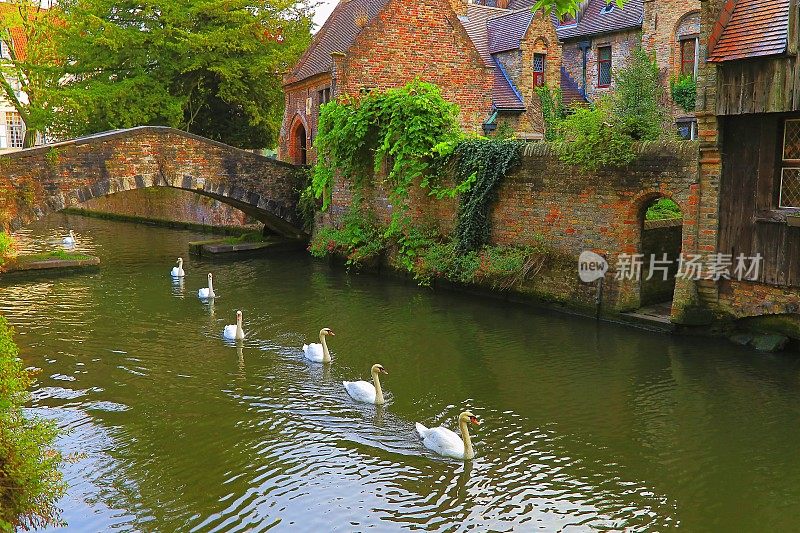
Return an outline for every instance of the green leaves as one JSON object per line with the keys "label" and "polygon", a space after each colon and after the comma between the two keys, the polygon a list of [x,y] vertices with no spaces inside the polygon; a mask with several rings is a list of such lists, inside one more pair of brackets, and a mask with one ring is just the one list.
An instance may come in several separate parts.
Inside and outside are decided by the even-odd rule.
{"label": "green leaves", "polygon": [[4,317],[0,316],[0,530],[30,529],[56,525],[60,525],[59,512],[55,505],[63,493],[64,486],[59,469],[62,459],[59,453],[52,449],[57,430],[53,423],[25,417],[22,408],[29,398],[28,390],[34,380],[35,370],[25,368],[12,339],[12,331]]}
{"label": "green leaves", "polygon": [[462,184],[459,188],[460,198],[457,222],[454,233],[457,254],[461,254],[478,249],[489,242],[491,233],[490,209],[496,198],[498,188],[502,180],[520,160],[520,154],[523,142],[514,140],[480,139],[472,139],[461,142],[452,153],[456,178]]}
{"label": "green leaves", "polygon": [[323,210],[327,209],[335,173],[345,176],[355,190],[361,190],[378,176],[384,174],[383,183],[389,191],[390,203],[394,206],[389,231],[390,235],[402,230],[407,198],[413,183],[419,179],[424,187],[430,186],[430,176],[426,175],[430,168],[432,156],[448,149],[448,144],[459,138],[458,107],[444,99],[436,85],[415,80],[404,87],[380,92],[373,92],[359,99],[344,98],[324,105],[321,112],[316,140],[317,162],[312,171],[312,186],[315,196],[323,199]]}
{"label": "green leaves", "polygon": [[283,112],[282,74],[290,68],[310,42],[311,14],[306,4],[284,0],[264,0],[254,3],[248,0],[66,0],[60,3],[65,23],[55,37],[61,53],[66,59],[67,83],[58,91],[61,107],[68,112],[59,114],[58,129],[66,136],[147,124],[172,126],[244,148],[272,147],[276,143]]}
{"label": "green leaves", "polygon": [[[540,9],[544,9],[547,12],[554,11],[559,17],[566,14],[576,15],[582,0],[538,0],[532,8],[534,12]],[[607,0],[607,3],[614,3],[621,9],[628,0]]]}
{"label": "green leaves", "polygon": [[693,76],[689,75],[682,75],[676,79],[672,79],[670,83],[672,100],[685,111],[690,112],[695,111],[696,106],[697,84]]}

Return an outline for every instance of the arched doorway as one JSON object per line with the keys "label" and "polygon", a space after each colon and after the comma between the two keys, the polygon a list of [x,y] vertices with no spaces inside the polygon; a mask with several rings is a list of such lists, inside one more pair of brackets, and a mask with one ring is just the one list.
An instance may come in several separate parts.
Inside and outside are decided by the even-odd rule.
{"label": "arched doorway", "polygon": [[675,287],[675,280],[679,265],[682,246],[683,215],[679,206],[670,198],[659,195],[646,200],[640,213],[641,249],[643,264],[640,291],[640,303],[641,307],[657,306],[663,314],[669,316]]}
{"label": "arched doorway", "polygon": [[299,117],[295,119],[291,132],[290,143],[290,156],[294,164],[299,165],[307,165],[307,132],[302,120]]}

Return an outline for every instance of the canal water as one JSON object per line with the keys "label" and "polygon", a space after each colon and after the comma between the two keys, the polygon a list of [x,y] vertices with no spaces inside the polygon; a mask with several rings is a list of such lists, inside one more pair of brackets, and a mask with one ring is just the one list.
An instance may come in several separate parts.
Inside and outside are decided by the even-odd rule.
{"label": "canal water", "polygon": [[[189,232],[55,214],[18,235],[26,249],[53,248],[69,228],[76,230],[80,250],[101,256],[100,272],[0,284],[0,311],[12,321],[26,363],[43,368],[30,412],[56,421],[63,431],[57,445],[76,459],[63,470],[70,487],[61,504],[70,531],[395,531],[400,529],[502,531],[588,531],[592,530],[787,531],[800,529],[800,359],[786,355],[762,355],[716,340],[671,337],[460,294],[430,291],[397,281],[347,274],[297,254],[224,262],[188,258],[187,242],[201,236]],[[473,433],[477,457],[469,463],[437,457],[423,447],[414,432],[414,421],[456,429],[455,416],[468,407],[484,421]],[[343,380],[368,379],[372,363],[384,364],[388,404],[381,408],[353,403],[341,386]],[[333,328],[331,366],[304,361],[300,345],[316,340],[321,327]],[[234,322],[237,309],[243,310],[246,338],[240,346],[222,340],[222,327]],[[195,296],[212,271],[218,298],[209,306]],[[168,274],[178,255],[185,258],[186,280],[175,285]]]}

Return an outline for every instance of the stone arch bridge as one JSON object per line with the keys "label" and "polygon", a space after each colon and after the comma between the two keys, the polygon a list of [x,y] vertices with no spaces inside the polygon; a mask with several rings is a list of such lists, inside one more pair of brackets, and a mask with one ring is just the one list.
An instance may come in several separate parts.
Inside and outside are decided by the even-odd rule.
{"label": "stone arch bridge", "polygon": [[89,199],[134,189],[153,187],[170,187],[192,191],[230,205],[247,213],[265,224],[266,228],[287,237],[307,238],[296,210],[298,192],[302,179],[301,168],[168,127],[145,126],[114,131],[0,155],[0,223],[3,227],[16,229],[55,211],[79,205]]}

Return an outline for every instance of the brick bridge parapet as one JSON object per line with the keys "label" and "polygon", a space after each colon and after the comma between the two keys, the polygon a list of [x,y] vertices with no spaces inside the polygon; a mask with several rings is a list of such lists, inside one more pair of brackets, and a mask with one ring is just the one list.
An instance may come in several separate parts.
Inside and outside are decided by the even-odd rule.
{"label": "brick bridge parapet", "polygon": [[4,228],[16,229],[54,211],[79,205],[89,199],[129,190],[151,187],[171,187],[193,191],[238,208],[261,221],[270,229],[282,235],[297,238],[305,237],[296,209],[298,191],[302,178],[299,167],[262,156],[172,128],[156,126],[144,126],[109,132],[6,154],[0,156],[0,223]]}

